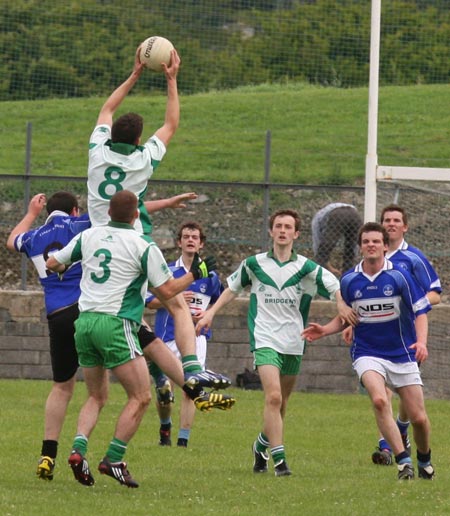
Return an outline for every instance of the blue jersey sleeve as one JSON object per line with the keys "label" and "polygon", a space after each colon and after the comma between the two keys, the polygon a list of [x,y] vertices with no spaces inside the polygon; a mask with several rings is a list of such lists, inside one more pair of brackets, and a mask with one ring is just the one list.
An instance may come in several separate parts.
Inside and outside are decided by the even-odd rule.
{"label": "blue jersey sleeve", "polygon": [[80,295],[81,266],[79,262],[70,267],[61,280],[57,274],[47,269],[45,263],[49,256],[54,252],[63,248],[79,233],[90,227],[89,216],[86,214],[79,217],[64,215],[58,215],[54,217],[46,224],[28,232],[18,235],[14,244],[17,251],[24,253],[31,259],[38,273],[41,284],[43,288],[47,314],[61,308],[76,303]]}
{"label": "blue jersey sleeve", "polygon": [[413,277],[425,292],[435,291],[441,294],[442,290],[440,279],[430,262],[420,250],[409,245],[408,248],[399,250],[390,257],[390,261],[396,265],[400,269],[405,270]]}

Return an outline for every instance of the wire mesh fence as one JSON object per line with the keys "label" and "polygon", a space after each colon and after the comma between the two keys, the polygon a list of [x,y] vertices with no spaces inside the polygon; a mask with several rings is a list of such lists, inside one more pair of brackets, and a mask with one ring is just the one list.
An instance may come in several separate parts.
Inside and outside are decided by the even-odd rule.
{"label": "wire mesh fence", "polygon": [[[269,214],[279,208],[292,208],[300,213],[302,224],[301,235],[296,244],[296,251],[314,259],[311,224],[313,216],[328,203],[344,203],[353,205],[362,217],[364,204],[364,189],[359,187],[287,185],[264,183],[247,184],[243,183],[215,183],[151,180],[146,200],[165,198],[185,192],[196,192],[199,197],[184,209],[168,209],[152,214],[154,225],[153,237],[163,250],[169,261],[177,255],[176,234],[179,225],[188,220],[194,220],[203,224],[207,237],[205,254],[216,254],[223,279],[248,255],[266,249],[269,244],[267,223]],[[450,212],[450,186],[446,183],[424,185],[419,183],[405,184],[386,182],[379,185],[377,210],[378,216],[383,206],[395,202],[403,206],[409,214],[408,242],[420,248],[428,257],[441,277],[444,290],[443,299],[447,303],[450,281],[447,276],[450,269],[450,241],[447,237]],[[31,177],[27,180],[16,176],[0,176],[1,239],[5,242],[10,231],[22,217],[27,203],[26,196],[42,192],[49,195],[59,190],[68,190],[78,195],[81,209],[86,209],[86,179],[69,177],[45,179]],[[23,265],[17,255],[8,251],[3,245],[0,250],[4,273],[0,281],[0,288],[21,288],[24,279],[24,288],[38,288],[38,280],[31,264],[27,264],[25,277],[22,271]],[[344,242],[341,237],[331,254],[330,261],[337,269],[342,261],[343,246]],[[42,215],[38,223],[43,223],[46,218]]]}
{"label": "wire mesh fence", "polygon": [[[185,69],[180,79],[180,90],[185,93],[232,88],[243,85],[294,80],[327,86],[352,87],[367,85],[371,2],[350,0],[331,2],[327,0],[251,0],[233,1],[201,0],[181,2],[174,0],[130,0],[125,4],[116,0],[52,1],[3,0],[0,4],[1,27],[0,38],[3,58],[0,64],[0,100],[32,99],[58,97],[81,97],[106,93],[129,72],[136,46],[149,36],[160,35],[172,40],[182,57]],[[450,68],[448,50],[450,13],[447,0],[391,0],[382,2],[382,50],[380,76],[382,84],[448,83]],[[164,78],[159,74],[149,74],[138,89],[164,89]]]}

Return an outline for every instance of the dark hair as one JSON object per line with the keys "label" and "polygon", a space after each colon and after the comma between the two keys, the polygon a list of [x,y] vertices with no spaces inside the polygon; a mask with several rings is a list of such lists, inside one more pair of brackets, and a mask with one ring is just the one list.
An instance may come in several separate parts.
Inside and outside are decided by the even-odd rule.
{"label": "dark hair", "polygon": [[358,243],[361,247],[362,239],[362,234],[365,233],[372,232],[372,231],[381,233],[383,237],[383,242],[386,246],[389,242],[389,236],[386,229],[380,224],[376,222],[366,222],[360,229],[358,235]]}
{"label": "dark hair", "polygon": [[132,192],[128,190],[122,190],[115,193],[110,200],[109,214],[113,222],[126,223],[131,223],[137,210],[138,202],[137,196]]}
{"label": "dark hair", "polygon": [[78,201],[76,197],[72,193],[64,191],[60,191],[53,194],[47,201],[46,205],[47,213],[49,214],[56,210],[62,211],[68,214],[70,214],[74,208],[78,208]]}
{"label": "dark hair", "polygon": [[385,214],[387,212],[396,211],[401,213],[402,215],[404,225],[408,225],[408,217],[406,212],[404,208],[396,204],[391,204],[384,207],[381,213],[380,220],[381,223],[383,223]]}
{"label": "dark hair", "polygon": [[128,113],[121,116],[112,124],[111,137],[113,143],[119,143],[136,144],[137,140],[141,137],[143,129],[143,118],[139,114],[133,113]]}
{"label": "dark hair", "polygon": [[295,224],[295,229],[296,231],[300,231],[301,223],[300,217],[297,211],[290,209],[281,209],[279,210],[278,210],[272,214],[269,220],[269,229],[273,228],[275,218],[279,217],[280,216],[290,216],[294,218]]}
{"label": "dark hair", "polygon": [[200,240],[203,244],[206,240],[206,235],[205,235],[202,227],[199,223],[191,221],[190,221],[183,223],[180,227],[177,236],[178,241],[181,241],[182,237],[182,233],[184,229],[194,230],[198,230],[200,235]]}

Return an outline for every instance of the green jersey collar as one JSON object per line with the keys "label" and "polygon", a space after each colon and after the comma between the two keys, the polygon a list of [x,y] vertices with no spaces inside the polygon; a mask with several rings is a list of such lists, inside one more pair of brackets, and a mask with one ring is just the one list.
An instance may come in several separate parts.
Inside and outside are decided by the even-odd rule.
{"label": "green jersey collar", "polygon": [[108,226],[117,228],[128,229],[134,230],[134,226],[128,223],[123,223],[119,222],[109,221],[108,224]]}
{"label": "green jersey collar", "polygon": [[117,153],[124,155],[130,155],[137,150],[141,150],[144,148],[141,146],[137,145],[118,142],[114,142],[114,143],[110,140],[108,140],[105,145],[109,146],[111,150]]}
{"label": "green jersey collar", "polygon": [[[274,259],[276,262],[281,263],[274,255],[274,253],[273,249],[272,249],[268,251],[267,256],[270,258]],[[297,258],[296,254],[293,249],[291,252],[291,255],[288,261],[282,263],[289,263],[287,262],[295,261]]]}

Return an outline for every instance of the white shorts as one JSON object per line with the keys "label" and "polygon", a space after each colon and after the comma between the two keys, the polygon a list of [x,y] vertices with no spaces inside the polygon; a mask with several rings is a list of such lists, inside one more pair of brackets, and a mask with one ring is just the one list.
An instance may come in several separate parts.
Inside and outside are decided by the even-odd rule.
{"label": "white shorts", "polygon": [[[207,368],[206,367],[207,338],[203,335],[201,335],[196,337],[196,353],[199,361],[203,369]],[[168,347],[175,355],[181,361],[181,355],[176,345],[175,339],[165,343]]]}
{"label": "white shorts", "polygon": [[419,368],[417,362],[396,363],[376,357],[360,357],[352,364],[361,382],[362,375],[369,370],[379,373],[385,380],[388,385],[395,389],[411,385],[423,385]]}

